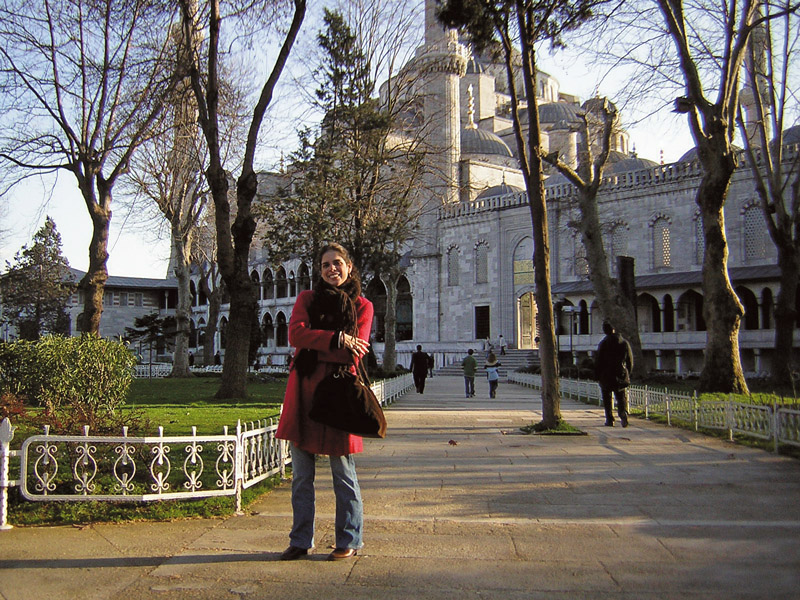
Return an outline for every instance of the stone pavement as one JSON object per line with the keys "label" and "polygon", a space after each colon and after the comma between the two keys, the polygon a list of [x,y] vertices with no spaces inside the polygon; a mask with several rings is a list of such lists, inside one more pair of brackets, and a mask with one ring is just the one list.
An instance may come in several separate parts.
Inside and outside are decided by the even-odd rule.
{"label": "stone pavement", "polygon": [[[357,465],[365,503],[365,547],[353,561],[325,562],[333,536],[333,497],[327,463],[319,463],[317,549],[306,561],[278,562],[278,554],[287,546],[291,517],[289,484],[251,504],[246,515],[221,519],[14,529],[0,533],[0,599],[85,599],[358,599],[487,600],[613,598],[633,599],[800,598],[800,462],[635,418],[627,429],[604,427],[600,409],[564,400],[561,408],[566,419],[589,434],[585,436],[532,436],[519,434],[518,427],[539,420],[540,397],[529,389],[502,383],[496,400],[463,397],[462,377],[433,377],[423,395],[407,394],[388,411],[389,433],[385,440],[368,440]],[[478,393],[486,395],[486,381],[478,380]]]}

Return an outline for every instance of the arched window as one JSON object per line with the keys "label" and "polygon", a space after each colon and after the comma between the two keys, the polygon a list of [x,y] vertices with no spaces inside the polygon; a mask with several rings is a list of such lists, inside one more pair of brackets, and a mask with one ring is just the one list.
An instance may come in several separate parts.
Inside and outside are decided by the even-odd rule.
{"label": "arched window", "polygon": [[454,246],[449,249],[447,253],[447,284],[450,286],[459,286],[459,276],[460,260],[458,248]]}
{"label": "arched window", "polygon": [[517,245],[514,251],[513,260],[514,285],[534,285],[533,253],[533,242],[531,237],[524,237]]}
{"label": "arched window", "polygon": [[695,212],[694,221],[695,255],[694,257],[696,265],[702,265],[704,260],[705,248],[705,240],[703,224],[701,215],[699,211]]}
{"label": "arched window", "polygon": [[671,266],[671,249],[670,222],[666,217],[660,216],[653,221],[651,225],[652,230],[653,248],[653,268],[656,269],[666,268]]}
{"label": "arched window", "polygon": [[396,341],[404,341],[413,339],[413,302],[410,285],[406,277],[401,275],[397,283],[396,316]]}
{"label": "arched window", "polygon": [[618,275],[617,270],[617,257],[626,255],[627,250],[628,232],[628,225],[622,222],[611,223],[608,232],[605,246],[608,257],[610,273]]}
{"label": "arched window", "polygon": [[198,298],[196,285],[194,280],[190,280],[190,288],[191,302],[191,306],[195,307],[198,306]]}
{"label": "arched window", "polygon": [[228,321],[224,316],[220,321],[218,326],[220,339],[220,349],[225,349],[227,340],[227,325]]}
{"label": "arched window", "polygon": [[273,345],[274,341],[275,334],[272,316],[268,313],[265,313],[262,319],[262,331],[264,343],[265,346],[269,346]]}
{"label": "arched window", "polygon": [[265,269],[263,276],[262,286],[263,292],[263,299],[267,300],[274,298],[274,285],[272,271],[269,269]]}
{"label": "arched window", "polygon": [[304,291],[309,290],[311,286],[310,281],[309,269],[305,263],[301,263],[301,264],[298,270],[298,293]]}
{"label": "arched window", "polygon": [[761,208],[758,205],[754,204],[746,208],[743,213],[744,243],[744,260],[746,261],[766,258],[767,242],[767,228]]}
{"label": "arched window", "polygon": [[279,312],[276,317],[276,347],[284,347],[288,346],[288,329],[286,317],[283,312]]}
{"label": "arched window", "polygon": [[488,250],[489,252],[488,244],[484,241],[480,241],[475,248],[475,283],[478,284],[488,283]]}
{"label": "arched window", "polygon": [[191,318],[189,321],[190,328],[189,335],[189,348],[197,348],[197,332],[196,327],[194,322]]}
{"label": "arched window", "polygon": [[205,346],[206,340],[206,334],[205,330],[206,324],[205,320],[201,317],[198,322],[197,329],[197,346],[201,347]]}
{"label": "arched window", "polygon": [[[255,287],[259,292],[259,294],[261,293],[260,278],[258,272],[254,269],[251,273],[250,277]],[[261,299],[261,296],[259,296],[259,299]]]}
{"label": "arched window", "polygon": [[576,232],[573,236],[573,275],[583,278],[587,278],[589,274],[589,268],[586,256],[586,250],[579,233]]}
{"label": "arched window", "polygon": [[276,298],[283,298],[287,297],[287,278],[285,269],[281,267],[277,270],[275,278]]}
{"label": "arched window", "polygon": [[769,288],[764,288],[761,297],[761,310],[762,318],[761,316],[762,329],[773,329],[774,311],[774,300],[772,290]]}
{"label": "arched window", "polygon": [[387,297],[387,292],[384,284],[378,277],[374,277],[366,287],[364,295],[368,299],[373,303],[374,313],[374,320],[373,335],[375,340],[379,342],[385,341],[385,320]]}

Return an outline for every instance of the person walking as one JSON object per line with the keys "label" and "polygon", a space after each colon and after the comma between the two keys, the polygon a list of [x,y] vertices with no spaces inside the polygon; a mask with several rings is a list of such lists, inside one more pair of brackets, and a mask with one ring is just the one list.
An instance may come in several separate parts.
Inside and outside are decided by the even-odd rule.
{"label": "person walking", "polygon": [[468,349],[468,355],[462,361],[462,365],[465,382],[465,394],[467,398],[475,396],[475,388],[474,381],[477,368],[477,361],[473,355],[474,353],[473,349]]}
{"label": "person walking", "polygon": [[412,354],[411,361],[409,369],[412,373],[417,393],[424,394],[425,382],[428,373],[429,365],[428,366],[429,359],[428,355],[422,351],[422,345],[417,345],[417,351]]}
{"label": "person walking", "polygon": [[612,410],[612,392],[616,400],[618,416],[623,427],[628,427],[628,409],[627,388],[630,384],[630,375],[633,365],[633,358],[630,344],[620,334],[616,333],[614,327],[608,322],[604,322],[602,327],[605,336],[598,346],[596,359],[595,370],[596,379],[600,385],[605,414],[605,426],[614,427],[614,418]]}
{"label": "person walking", "polygon": [[499,367],[503,365],[497,361],[496,355],[491,352],[484,367],[485,371],[486,370],[489,387],[489,398],[495,398],[499,382]]}
{"label": "person walking", "polygon": [[499,336],[499,340],[500,354],[502,355],[506,355],[506,352],[507,344],[503,335],[501,333]]}
{"label": "person walking", "polygon": [[289,343],[297,350],[288,379],[284,402],[276,437],[290,441],[292,456],[292,498],[293,520],[289,546],[280,556],[281,560],[294,560],[306,556],[314,546],[315,518],[315,455],[327,455],[329,459],[336,503],[335,518],[335,549],[328,555],[328,561],[354,558],[363,544],[363,505],[353,456],[363,450],[363,438],[311,421],[308,416],[315,389],[323,378],[346,364],[352,373],[368,351],[371,325],[374,314],[373,304],[361,295],[360,277],[347,250],[339,244],[331,243],[322,248],[318,259],[319,277],[312,290],[305,290],[298,295],[289,321]]}

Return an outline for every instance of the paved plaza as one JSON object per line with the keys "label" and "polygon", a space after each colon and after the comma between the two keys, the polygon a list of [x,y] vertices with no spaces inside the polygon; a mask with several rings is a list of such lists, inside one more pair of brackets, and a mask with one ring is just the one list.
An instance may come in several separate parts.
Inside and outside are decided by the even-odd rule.
{"label": "paved plaza", "polygon": [[389,431],[386,440],[368,440],[357,462],[366,514],[365,547],[353,561],[325,562],[333,536],[333,497],[327,463],[319,463],[317,548],[308,559],[287,563],[276,560],[287,544],[291,520],[290,486],[286,484],[252,504],[243,516],[158,523],[99,524],[77,527],[17,528],[0,533],[0,596],[3,600],[44,599],[283,599],[287,600],[388,599],[456,600],[723,598],[797,599],[800,595],[800,461],[634,418],[629,428],[605,428],[601,409],[564,400],[563,417],[589,434],[584,436],[522,436],[517,427],[539,420],[540,396],[528,389],[501,382],[497,400],[488,400],[485,380],[477,381],[478,397],[465,399],[462,377],[429,378],[424,395],[406,394],[387,412]]}

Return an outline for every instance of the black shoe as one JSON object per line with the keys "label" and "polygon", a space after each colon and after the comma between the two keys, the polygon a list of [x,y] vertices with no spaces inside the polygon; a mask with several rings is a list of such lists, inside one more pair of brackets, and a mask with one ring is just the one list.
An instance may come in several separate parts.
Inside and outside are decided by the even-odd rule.
{"label": "black shoe", "polygon": [[614,422],[612,421],[606,421],[604,425],[608,427],[614,427]]}
{"label": "black shoe", "polygon": [[622,427],[625,428],[628,426],[628,421],[627,416],[623,416],[620,420],[621,420]]}
{"label": "black shoe", "polygon": [[308,554],[308,549],[296,547],[291,545],[280,555],[280,560],[285,561],[289,561],[296,560]]}

